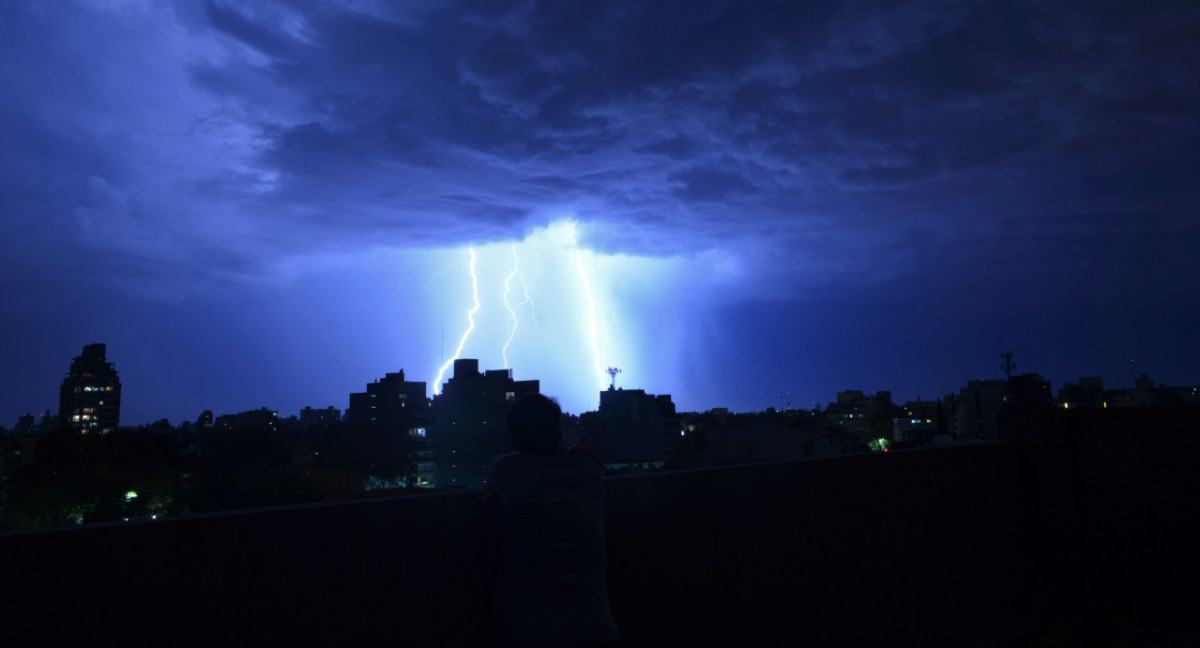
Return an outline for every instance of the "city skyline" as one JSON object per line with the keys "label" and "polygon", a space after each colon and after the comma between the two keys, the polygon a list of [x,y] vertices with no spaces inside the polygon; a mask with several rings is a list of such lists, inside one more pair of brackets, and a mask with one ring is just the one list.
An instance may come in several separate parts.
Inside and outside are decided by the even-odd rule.
{"label": "city skyline", "polygon": [[49,7],[14,3],[0,10],[0,120],[8,143],[0,153],[0,335],[0,426],[53,406],[68,362],[86,343],[103,342],[122,379],[121,423],[191,420],[200,412],[337,405],[367,382],[394,371],[431,383],[457,350],[489,369],[513,366],[517,379],[536,379],[571,412],[593,410],[608,365],[623,369],[617,384],[673,396],[680,409],[763,410],[788,392],[795,407],[827,402],[841,389],[891,390],[899,400],[940,398],[974,379],[999,377],[1000,352],[1012,349],[1020,372],[1037,372],[1059,385],[1088,375],[1122,387],[1143,373],[1168,386],[1200,383],[1200,98],[1200,8],[1186,2],[1132,3],[825,5],[694,3],[556,8],[538,3],[377,7],[361,4],[80,2]]}
{"label": "city skyline", "polygon": [[[963,379],[955,388],[931,398],[894,398],[894,392],[885,386],[876,389],[877,395],[895,405],[924,401],[929,404],[955,398],[984,384],[1003,390],[1014,384],[1044,384],[1046,396],[1058,406],[1065,406],[1063,399],[1086,403],[1091,406],[1108,408],[1105,392],[1117,399],[1113,406],[1147,405],[1154,400],[1153,393],[1162,389],[1175,393],[1189,392],[1192,399],[1200,384],[1168,384],[1145,374],[1134,377],[1128,385],[1107,383],[1102,376],[1089,375],[1061,381],[1055,389],[1054,381],[1035,371],[1018,371],[1010,351],[1000,354],[999,373],[1006,377],[980,377]],[[367,392],[353,392],[346,395],[344,401],[327,405],[312,403],[290,410],[263,405],[238,411],[202,409],[197,417],[183,415],[178,417],[154,416],[122,427],[138,427],[167,420],[176,425],[205,421],[211,424],[214,416],[229,416],[270,412],[285,418],[303,418],[305,411],[320,412],[336,410],[349,420],[357,398],[367,398],[383,384],[406,385],[405,392],[418,385],[424,385],[429,403],[435,406],[441,391],[435,393],[425,381],[404,382],[404,369],[365,381]],[[109,398],[110,415],[114,422],[120,408],[120,385],[114,363],[107,362],[104,354],[105,344],[95,342],[84,346],[82,355],[75,358],[59,390],[61,403],[66,403],[67,394],[78,385],[90,385],[82,391],[113,392],[113,387],[104,388],[89,386],[96,384],[116,385],[116,398]],[[853,387],[839,387],[828,399],[794,403],[792,392],[780,391],[774,402],[755,409],[736,409],[720,403],[680,411],[703,413],[722,411],[737,414],[760,414],[769,411],[810,410],[815,412],[842,405],[844,399],[860,398],[872,391]],[[608,386],[596,392],[596,402],[592,407],[579,410],[563,409],[564,414],[575,416],[596,412],[604,401],[606,392],[627,390],[631,393],[646,393],[637,385],[617,386],[616,376],[622,372],[617,366],[604,369],[611,380]],[[456,367],[462,365],[482,377],[506,374],[511,383],[514,375],[514,368],[490,368],[480,365],[477,358],[454,357],[450,362]],[[78,416],[63,419],[63,404],[57,409],[38,410],[32,425],[42,426],[45,413],[55,418],[53,424],[59,427],[79,428]],[[79,369],[85,357],[103,371],[80,382]],[[516,384],[538,385],[539,378],[527,376]],[[34,416],[34,411],[26,409],[22,416]],[[453,370],[445,376],[447,385],[454,374]],[[111,423],[106,433],[115,429],[115,423]],[[672,394],[661,394],[662,398],[671,399]],[[1121,396],[1119,392],[1140,393]],[[546,394],[558,402],[558,396]]]}

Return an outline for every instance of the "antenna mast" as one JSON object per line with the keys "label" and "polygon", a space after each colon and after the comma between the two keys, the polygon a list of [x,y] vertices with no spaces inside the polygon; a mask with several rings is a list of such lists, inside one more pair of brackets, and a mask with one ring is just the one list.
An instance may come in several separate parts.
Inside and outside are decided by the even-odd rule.
{"label": "antenna mast", "polygon": [[1012,372],[1016,369],[1016,365],[1012,361],[1013,351],[1010,350],[1002,352],[1001,356],[1004,361],[1001,365],[1001,369],[1005,372],[1007,379],[1011,380]]}
{"label": "antenna mast", "polygon": [[613,366],[606,369],[606,372],[611,376],[610,390],[615,390],[615,379],[617,374],[622,372],[618,367]]}

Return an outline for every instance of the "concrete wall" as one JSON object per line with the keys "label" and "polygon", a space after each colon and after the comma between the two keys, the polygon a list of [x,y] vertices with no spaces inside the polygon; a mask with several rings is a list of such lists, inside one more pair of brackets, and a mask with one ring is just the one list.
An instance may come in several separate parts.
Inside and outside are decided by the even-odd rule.
{"label": "concrete wall", "polygon": [[[1179,533],[1196,514],[1181,495],[1146,509],[1111,498],[1114,509],[1080,494],[1114,488],[1154,471],[1155,454],[1141,449],[1137,459],[1101,458],[1111,444],[1080,433],[1052,445],[1000,443],[623,477],[608,479],[610,598],[626,646],[711,645],[717,641],[754,645],[793,641],[814,645],[1041,645],[1028,639],[1049,632],[1057,639],[1110,612],[1111,599],[1092,596],[1078,580],[1080,564],[1103,558],[1121,586],[1146,585],[1173,558],[1146,554],[1151,549],[1175,550],[1184,540],[1131,532],[1131,521],[1143,530]],[[225,640],[347,645],[368,640],[425,647],[481,644],[485,602],[471,564],[477,531],[477,493],[463,492],[0,535],[0,607],[6,639],[28,638],[33,633],[74,640],[113,636],[135,644]],[[1064,567],[1064,545],[1101,531],[1117,536],[1138,558],[1084,542]],[[1140,608],[1092,632],[1127,631],[1155,618]],[[1161,605],[1161,598],[1127,594],[1119,606]],[[1169,636],[1192,636],[1194,620],[1164,625]],[[1195,477],[1154,483],[1195,484]],[[1191,568],[1181,563],[1176,578]],[[1105,482],[1114,470],[1124,476]]]}

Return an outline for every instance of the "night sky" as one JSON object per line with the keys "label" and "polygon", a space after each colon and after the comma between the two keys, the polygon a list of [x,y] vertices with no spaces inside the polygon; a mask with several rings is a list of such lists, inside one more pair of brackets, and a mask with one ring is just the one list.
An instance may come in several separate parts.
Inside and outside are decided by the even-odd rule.
{"label": "night sky", "polygon": [[1058,387],[1081,376],[1102,375],[1108,387],[1130,387],[1137,373],[1171,385],[1200,384],[1200,2],[560,2],[196,2],[0,2],[0,424],[10,428],[23,411],[57,410],[59,383],[84,343],[103,342],[123,381],[122,424],[192,420],[205,408],[220,414],[266,406],[287,416],[307,405],[347,407],[349,393],[394,370],[431,384],[473,323],[461,355],[533,380],[573,413],[595,408],[606,365],[620,366],[617,385],[672,395],[680,409],[759,409],[830,402],[841,389],[892,390],[895,399],[938,398],[973,379],[1002,377],[1000,352],[1012,348],[1018,372],[1039,372]]}

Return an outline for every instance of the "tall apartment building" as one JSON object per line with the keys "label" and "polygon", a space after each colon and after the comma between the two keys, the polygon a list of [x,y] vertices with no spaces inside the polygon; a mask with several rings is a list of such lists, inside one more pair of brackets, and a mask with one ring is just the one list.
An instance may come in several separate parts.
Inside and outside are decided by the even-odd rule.
{"label": "tall apartment building", "polygon": [[426,429],[431,423],[431,408],[424,381],[406,381],[403,369],[397,372],[388,373],[382,378],[366,385],[366,392],[350,393],[345,419],[349,434],[368,433],[371,428],[377,429],[387,441],[387,447],[376,449],[381,452],[380,459],[397,466],[400,472],[406,474],[413,472],[418,466],[432,462],[426,439]]}
{"label": "tall apartment building", "polygon": [[669,395],[656,396],[639,389],[610,389],[600,392],[600,404],[595,418],[596,424],[591,441],[597,449],[606,465],[619,465],[649,463],[660,463],[664,461],[664,442],[665,426],[677,430],[677,424],[668,425],[675,420],[675,407]]}
{"label": "tall apartment building", "polygon": [[119,422],[121,387],[115,368],[106,358],[106,345],[101,343],[84,345],[82,354],[73,360],[68,376],[63,381],[60,391],[59,422],[81,432],[106,434],[117,429]]}
{"label": "tall apartment building", "polygon": [[984,380],[970,380],[966,386],[960,389],[957,399],[957,434],[959,438],[973,438],[995,440],[999,438],[999,413],[1010,393],[1007,380],[982,379]]}
{"label": "tall apartment building", "polygon": [[480,374],[477,359],[459,359],[454,362],[454,375],[445,384],[443,391],[435,400],[436,436],[436,484],[438,488],[454,487],[479,488],[483,486],[487,467],[495,457],[505,452],[505,416],[509,402],[527,393],[539,391],[539,380],[513,381],[510,370],[489,370]]}

